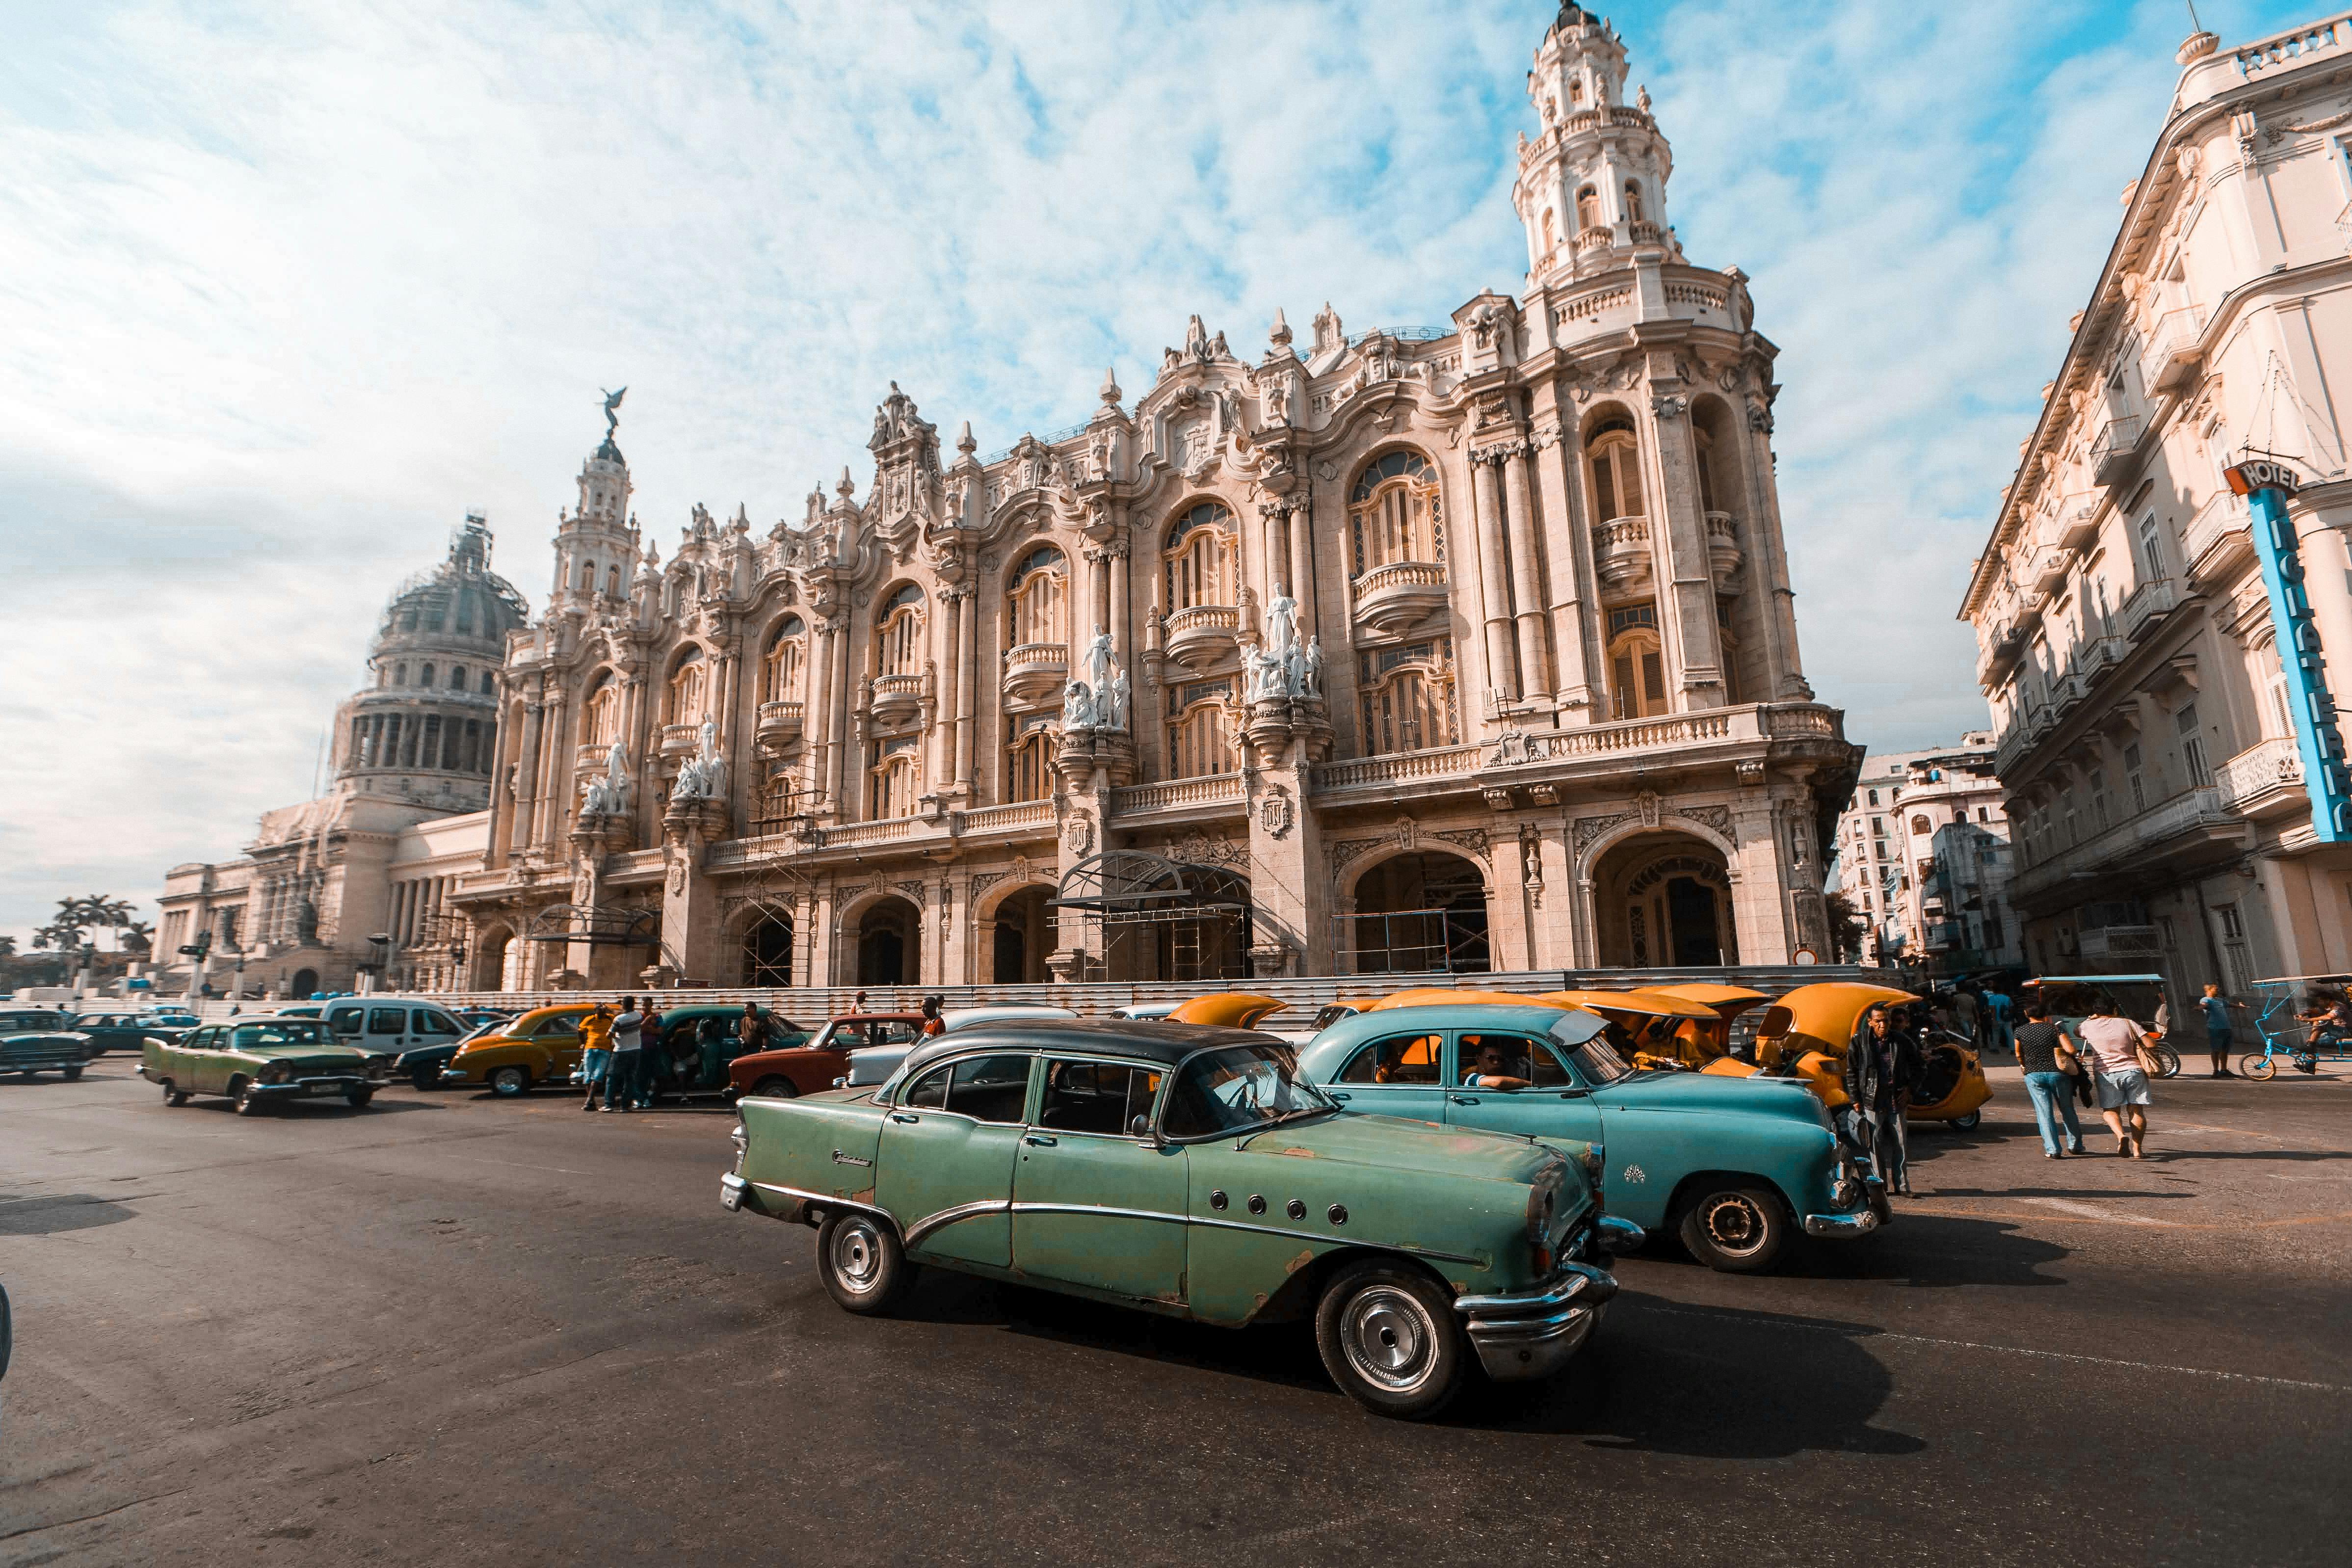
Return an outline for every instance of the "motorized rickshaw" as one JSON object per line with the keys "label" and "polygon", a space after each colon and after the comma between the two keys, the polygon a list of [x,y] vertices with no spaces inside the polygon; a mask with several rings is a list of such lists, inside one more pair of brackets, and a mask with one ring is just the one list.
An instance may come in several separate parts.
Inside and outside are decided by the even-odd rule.
{"label": "motorized rickshaw", "polygon": [[2153,1021],[2168,999],[2164,977],[2158,973],[2124,973],[2118,974],[2051,975],[2028,979],[2024,984],[2028,998],[2037,997],[2050,1008],[2050,1020],[2078,1037],[2081,1022],[2101,1005],[2115,1016],[2134,1021],[2158,1068],[2154,1077],[2169,1078],[2179,1072],[2179,1054],[2157,1029]]}
{"label": "motorized rickshaw", "polygon": [[1168,1013],[1167,1021],[1244,1029],[1255,1028],[1261,1020],[1285,1008],[1288,1004],[1278,998],[1246,993],[1220,993],[1187,999]]}
{"label": "motorized rickshaw", "polygon": [[2305,1075],[2315,1075],[2322,1056],[2337,1062],[2352,1058],[2352,1034],[2316,1016],[2352,994],[2352,973],[2272,977],[2252,983],[2264,1002],[2255,1026],[2263,1047],[2242,1057],[2238,1066],[2242,1076],[2263,1081],[2275,1076],[2281,1057]]}
{"label": "motorized rickshaw", "polygon": [[[1843,1088],[1844,1057],[1863,1015],[1873,1005],[1911,1006],[1918,998],[1906,992],[1855,982],[1825,982],[1799,987],[1775,1001],[1759,1023],[1756,1040],[1758,1070],[1803,1078],[1832,1111],[1851,1103]],[[1905,1119],[1914,1122],[1947,1122],[1961,1131],[1980,1124],[1982,1105],[1992,1096],[1975,1047],[1959,1036],[1930,1030],[1923,1040],[1923,1071],[1912,1087]]]}
{"label": "motorized rickshaw", "polygon": [[1530,1000],[1597,1013],[1608,1023],[1607,1039],[1636,1068],[1702,1070],[1727,1053],[1727,1023],[1713,1006],[1650,987],[1622,991],[1581,989],[1547,993]]}

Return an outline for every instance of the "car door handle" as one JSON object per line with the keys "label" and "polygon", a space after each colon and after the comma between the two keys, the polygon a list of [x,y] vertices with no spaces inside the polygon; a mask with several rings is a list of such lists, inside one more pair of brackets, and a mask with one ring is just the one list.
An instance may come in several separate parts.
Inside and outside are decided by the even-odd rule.
{"label": "car door handle", "polygon": [[897,1122],[911,1124],[918,1122],[920,1118],[913,1114],[899,1112],[893,1112],[891,1120]]}
{"label": "car door handle", "polygon": [[1457,1094],[1449,1094],[1447,1098],[1451,1103],[1465,1105],[1475,1105],[1480,1102],[1478,1097]]}
{"label": "car door handle", "polygon": [[1559,1098],[1566,1100],[1587,1098],[1592,1092],[1589,1089],[1571,1089],[1560,1091]]}
{"label": "car door handle", "polygon": [[1041,1147],[1051,1146],[1057,1146],[1057,1139],[1049,1135],[1029,1134],[1024,1136],[1024,1142],[1029,1145]]}
{"label": "car door handle", "polygon": [[1352,1093],[1333,1091],[1330,1097],[1337,1100],[1345,1101],[1352,1100]]}

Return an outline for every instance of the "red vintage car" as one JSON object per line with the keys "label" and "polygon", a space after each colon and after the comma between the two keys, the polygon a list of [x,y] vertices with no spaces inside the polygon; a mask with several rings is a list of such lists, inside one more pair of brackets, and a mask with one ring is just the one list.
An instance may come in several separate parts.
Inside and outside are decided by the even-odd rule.
{"label": "red vintage car", "polygon": [[849,1052],[867,1047],[910,1044],[919,1037],[924,1020],[920,1013],[886,1013],[845,1016],[826,1021],[814,1037],[802,1045],[740,1057],[730,1065],[730,1079],[737,1096],[789,1098],[826,1089],[847,1071]]}

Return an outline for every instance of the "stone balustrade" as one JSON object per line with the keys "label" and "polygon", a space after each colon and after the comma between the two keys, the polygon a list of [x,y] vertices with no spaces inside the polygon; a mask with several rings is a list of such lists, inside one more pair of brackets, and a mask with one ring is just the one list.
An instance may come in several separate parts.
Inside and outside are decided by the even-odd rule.
{"label": "stone balustrade", "polygon": [[1049,799],[983,806],[955,814],[956,832],[967,836],[1008,833],[1043,828],[1050,831],[1055,823],[1054,803]]}
{"label": "stone balustrade", "polygon": [[1244,798],[1241,773],[1233,772],[1113,789],[1109,810],[1115,817],[1185,808],[1240,803]]}
{"label": "stone balustrade", "polygon": [[913,817],[898,817],[827,826],[820,834],[822,847],[827,849],[865,847],[900,841],[914,837],[924,819]]}
{"label": "stone balustrade", "polygon": [[687,722],[662,725],[659,733],[659,752],[664,758],[696,754],[699,748],[700,721]]}
{"label": "stone balustrade", "polygon": [[2309,810],[2308,797],[2304,786],[2304,764],[2297,741],[2292,736],[2269,737],[2222,763],[2215,771],[2215,785],[2224,805],[2248,816],[2265,816],[2285,809]]}
{"label": "stone balustrade", "polygon": [[2183,554],[2189,578],[2216,585],[2235,574],[2233,570],[2252,561],[2253,552],[2250,512],[2244,500],[2226,489],[2217,489],[2193,517],[2183,533]]}

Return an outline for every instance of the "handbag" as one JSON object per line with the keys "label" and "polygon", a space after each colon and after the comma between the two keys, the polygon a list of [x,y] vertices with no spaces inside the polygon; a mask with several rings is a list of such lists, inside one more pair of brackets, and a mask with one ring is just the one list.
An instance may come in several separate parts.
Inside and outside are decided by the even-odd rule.
{"label": "handbag", "polygon": [[2060,1072],[2069,1077],[2079,1078],[2084,1073],[2081,1059],[2062,1037],[2053,1047],[2053,1059]]}

